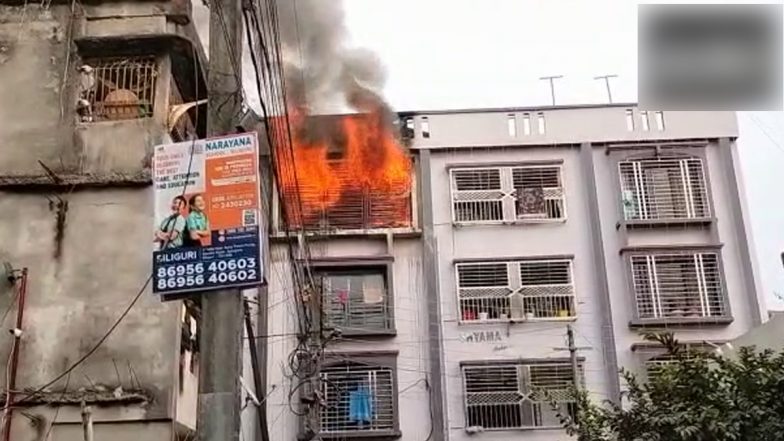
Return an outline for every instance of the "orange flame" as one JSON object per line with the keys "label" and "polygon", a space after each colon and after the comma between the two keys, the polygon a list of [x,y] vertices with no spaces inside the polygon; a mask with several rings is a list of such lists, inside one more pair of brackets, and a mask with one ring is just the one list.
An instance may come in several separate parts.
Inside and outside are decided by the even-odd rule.
{"label": "orange flame", "polygon": [[[405,149],[399,142],[391,125],[384,124],[378,115],[366,114],[323,117],[322,121],[334,121],[331,128],[340,134],[334,138],[342,141],[309,141],[304,138],[306,120],[297,114],[292,114],[289,119],[292,126],[293,161],[296,171],[296,178],[293,173],[285,175],[280,173],[288,218],[296,226],[319,226],[327,217],[329,225],[346,228],[373,228],[411,226],[410,194],[411,190],[411,161]],[[293,191],[298,194],[302,218],[295,214],[291,196]]]}

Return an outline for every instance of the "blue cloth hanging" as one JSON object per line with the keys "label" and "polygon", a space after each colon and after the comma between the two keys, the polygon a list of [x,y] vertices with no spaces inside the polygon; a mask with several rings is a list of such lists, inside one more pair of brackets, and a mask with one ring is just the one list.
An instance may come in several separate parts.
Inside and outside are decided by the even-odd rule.
{"label": "blue cloth hanging", "polygon": [[372,405],[372,396],[369,390],[366,386],[361,386],[356,389],[349,392],[349,422],[360,424],[361,423],[369,424],[371,422],[373,410]]}

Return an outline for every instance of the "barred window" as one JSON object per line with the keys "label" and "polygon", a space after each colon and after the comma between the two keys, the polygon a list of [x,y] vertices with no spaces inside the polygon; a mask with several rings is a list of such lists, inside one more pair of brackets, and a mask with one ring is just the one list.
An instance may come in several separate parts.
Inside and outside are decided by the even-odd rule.
{"label": "barred window", "polygon": [[705,177],[702,160],[697,158],[682,158],[666,156],[662,157],[623,161],[619,163],[624,219],[629,220],[655,220],[708,218],[710,214]]}
{"label": "barred window", "polygon": [[456,263],[459,310],[462,322],[520,320],[538,320],[569,319],[576,316],[574,287],[571,261],[562,259],[552,260],[523,260],[496,262]]}
{"label": "barred window", "polygon": [[575,417],[576,409],[573,393],[574,377],[570,364],[565,362],[548,362],[542,359],[542,362],[513,364],[463,366],[464,398],[467,428],[478,427],[487,430],[502,430],[553,427],[561,427],[557,414],[557,410],[553,409],[552,403],[560,404],[562,413]]}
{"label": "barred window", "polygon": [[722,317],[727,315],[724,299],[724,291],[720,274],[719,258],[716,253],[698,252],[683,252],[677,253],[638,255],[631,256],[631,271],[638,319],[650,319],[699,318]]}
{"label": "barred window", "polygon": [[341,364],[334,364],[321,369],[320,375],[323,404],[320,408],[319,418],[321,437],[332,438],[352,434],[370,435],[391,433],[397,429],[396,391],[394,370],[390,367],[347,361]]}
{"label": "barred window", "polygon": [[320,271],[318,275],[321,282],[322,302],[322,309],[327,326],[338,328],[345,333],[358,332],[369,332],[390,330],[394,328],[392,311],[388,288],[386,267],[366,267],[361,269]]}
{"label": "barred window", "polygon": [[561,220],[566,218],[564,193],[561,175],[561,168],[557,166],[516,166],[512,167],[478,168],[455,169],[451,171],[452,189],[453,221],[457,223],[496,223],[508,221],[532,221]]}
{"label": "barred window", "polygon": [[84,121],[105,121],[135,119],[153,116],[156,80],[159,74],[155,57],[149,55],[143,57],[106,58],[85,60],[85,69],[81,73],[81,100],[86,101],[88,109],[81,114]]}

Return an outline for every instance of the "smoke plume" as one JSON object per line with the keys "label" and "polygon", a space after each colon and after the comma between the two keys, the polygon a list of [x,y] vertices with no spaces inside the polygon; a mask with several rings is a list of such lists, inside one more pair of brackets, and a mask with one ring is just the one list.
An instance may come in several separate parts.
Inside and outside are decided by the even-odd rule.
{"label": "smoke plume", "polygon": [[391,110],[380,95],[387,76],[378,57],[370,50],[347,47],[348,36],[342,2],[338,0],[279,0],[280,31],[284,57],[287,89],[291,103],[306,115],[345,113],[378,113],[391,118]]}

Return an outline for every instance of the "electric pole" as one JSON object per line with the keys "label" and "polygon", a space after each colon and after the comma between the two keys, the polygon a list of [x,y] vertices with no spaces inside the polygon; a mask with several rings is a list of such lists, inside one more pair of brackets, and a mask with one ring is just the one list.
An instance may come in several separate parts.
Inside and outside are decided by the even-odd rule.
{"label": "electric pole", "polygon": [[578,364],[577,352],[577,348],[575,344],[574,335],[573,329],[571,324],[567,324],[567,332],[568,348],[570,355],[571,367],[574,381],[574,385],[577,390],[581,389],[580,388],[580,374]]}
{"label": "electric pole", "polygon": [[[200,363],[197,431],[199,441],[239,441],[241,411],[240,404],[241,388],[240,383],[242,353],[243,305],[239,289],[224,289],[202,293],[201,302],[202,314],[200,340],[201,359]],[[234,133],[242,110],[242,87],[240,73],[243,23],[240,0],[210,0],[208,88],[208,112],[207,123],[208,137]]]}

